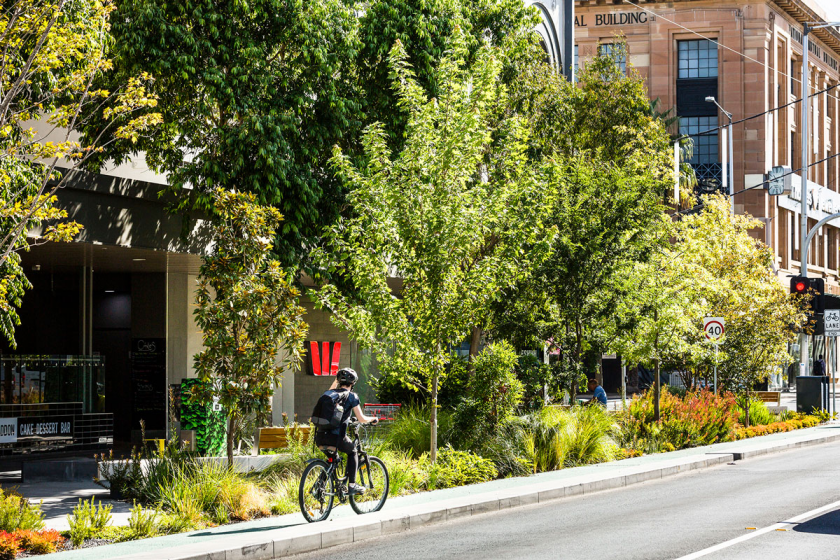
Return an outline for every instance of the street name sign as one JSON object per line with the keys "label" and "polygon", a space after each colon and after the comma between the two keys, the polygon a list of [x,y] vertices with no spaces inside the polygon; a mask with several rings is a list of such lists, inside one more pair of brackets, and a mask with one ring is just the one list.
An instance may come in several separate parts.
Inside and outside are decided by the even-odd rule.
{"label": "street name sign", "polygon": [[824,335],[828,337],[836,337],[840,336],[840,309],[826,309],[824,313]]}
{"label": "street name sign", "polygon": [[716,343],[725,334],[725,322],[723,317],[704,317],[704,333],[707,339]]}

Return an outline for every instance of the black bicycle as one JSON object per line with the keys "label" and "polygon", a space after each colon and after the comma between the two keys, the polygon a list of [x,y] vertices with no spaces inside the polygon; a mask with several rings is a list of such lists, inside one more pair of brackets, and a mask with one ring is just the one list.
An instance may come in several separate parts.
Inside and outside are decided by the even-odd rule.
{"label": "black bicycle", "polygon": [[303,515],[308,522],[316,522],[326,520],[333,507],[336,496],[342,504],[348,501],[357,514],[373,513],[380,510],[386,501],[389,489],[389,477],[387,469],[383,461],[377,457],[369,455],[364,449],[359,432],[363,429],[358,422],[351,422],[347,428],[352,431],[359,458],[357,477],[357,484],[364,486],[366,490],[364,494],[348,494],[348,478],[341,454],[334,448],[321,448],[327,459],[310,459],[302,475],[299,488],[299,504]]}

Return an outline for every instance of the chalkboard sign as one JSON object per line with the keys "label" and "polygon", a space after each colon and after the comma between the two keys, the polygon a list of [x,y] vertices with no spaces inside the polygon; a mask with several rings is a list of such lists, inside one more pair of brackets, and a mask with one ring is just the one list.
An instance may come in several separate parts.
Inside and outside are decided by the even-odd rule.
{"label": "chalkboard sign", "polygon": [[165,430],[166,408],[166,369],[165,338],[138,338],[132,340],[131,360],[132,364],[133,416],[133,429],[139,429],[139,420],[145,420],[146,430]]}

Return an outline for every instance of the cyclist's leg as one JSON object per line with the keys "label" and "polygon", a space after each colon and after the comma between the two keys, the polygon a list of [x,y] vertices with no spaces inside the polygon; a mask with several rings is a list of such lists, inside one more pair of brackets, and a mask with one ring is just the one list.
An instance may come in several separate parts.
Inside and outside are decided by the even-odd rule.
{"label": "cyclist's leg", "polygon": [[338,440],[337,449],[347,455],[347,468],[348,482],[351,484],[355,483],[356,479],[356,473],[358,466],[358,452],[353,442],[346,436],[343,438]]}

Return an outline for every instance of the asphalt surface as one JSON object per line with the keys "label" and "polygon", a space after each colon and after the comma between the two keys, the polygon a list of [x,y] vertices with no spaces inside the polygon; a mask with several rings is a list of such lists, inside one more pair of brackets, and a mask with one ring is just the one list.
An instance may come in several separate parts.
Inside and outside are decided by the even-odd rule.
{"label": "asphalt surface", "polygon": [[[470,518],[398,534],[295,557],[299,560],[340,557],[345,560],[472,558],[513,559],[617,559],[628,560],[679,559],[725,542],[722,548],[701,557],[713,559],[807,559],[840,558],[840,448],[840,443],[831,443],[781,453],[624,488]],[[833,507],[808,517],[761,532],[766,528],[836,502]],[[748,540],[729,545],[730,540],[749,536]]]}

